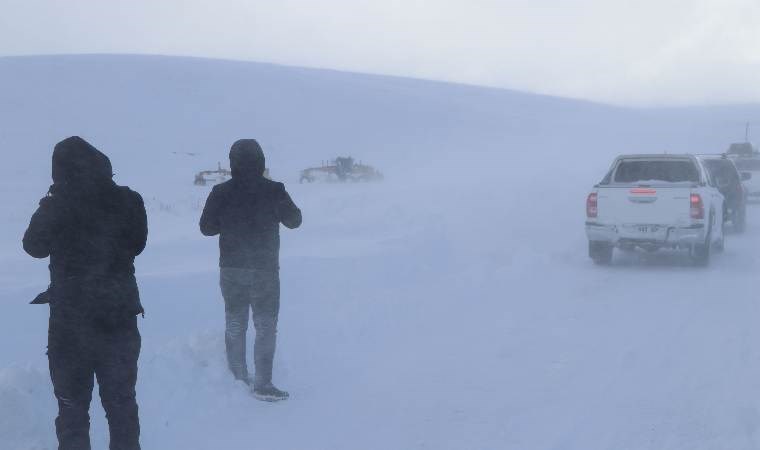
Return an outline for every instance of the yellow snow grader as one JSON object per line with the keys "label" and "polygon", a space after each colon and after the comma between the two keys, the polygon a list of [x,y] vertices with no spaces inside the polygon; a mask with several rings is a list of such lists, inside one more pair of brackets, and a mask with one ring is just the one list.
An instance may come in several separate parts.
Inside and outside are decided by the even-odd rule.
{"label": "yellow snow grader", "polygon": [[379,181],[383,179],[383,175],[378,170],[371,166],[360,163],[356,163],[352,157],[337,157],[334,161],[323,162],[321,166],[308,168],[301,171],[300,179],[300,183],[327,182],[362,182]]}
{"label": "yellow snow grader", "polygon": [[[218,168],[215,170],[207,170],[198,172],[195,176],[194,184],[198,186],[205,186],[209,184],[217,184],[230,180],[232,175],[230,170],[221,167],[221,163],[218,163]],[[268,179],[271,179],[269,175],[269,170],[265,168],[264,177]]]}
{"label": "yellow snow grader", "polygon": [[194,184],[198,186],[205,186],[208,184],[218,184],[226,181],[231,178],[231,174],[230,170],[222,168],[220,163],[218,163],[218,168],[215,170],[207,170],[198,172],[195,176]]}

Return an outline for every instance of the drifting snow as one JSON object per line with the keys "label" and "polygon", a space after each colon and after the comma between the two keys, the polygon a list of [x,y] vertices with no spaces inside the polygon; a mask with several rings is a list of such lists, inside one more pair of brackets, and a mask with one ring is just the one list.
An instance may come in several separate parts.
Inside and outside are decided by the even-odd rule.
{"label": "drifting snow", "polygon": [[[0,183],[5,211],[0,218],[0,334],[0,449],[53,449],[55,405],[45,365],[46,307],[26,305],[46,285],[47,267],[23,254],[19,242],[28,219],[47,187],[51,146],[66,135],[81,134],[112,156],[118,180],[143,193],[149,210],[150,244],[136,264],[147,317],[140,320],[143,341],[138,388],[144,449],[457,449],[753,449],[758,447],[760,368],[760,309],[754,300],[760,213],[751,210],[747,235],[729,237],[726,250],[709,270],[693,268],[684,254],[620,254],[611,268],[594,267],[587,258],[583,228],[585,195],[618,153],[691,150],[696,153],[722,150],[733,137],[731,123],[760,110],[747,107],[691,110],[629,111],[586,103],[493,90],[418,81],[218,61],[129,57],[0,58],[0,144],[7,167]],[[304,213],[303,229],[283,232],[282,271],[283,295],[275,381],[293,395],[288,402],[273,405],[255,401],[227,372],[223,351],[223,309],[218,284],[216,241],[200,236],[196,224],[209,187],[192,186],[194,172],[215,167],[235,138],[260,137],[274,178],[284,181]],[[384,184],[297,185],[298,170],[346,153],[384,170]],[[93,401],[93,448],[106,448],[107,428],[99,404]]]}

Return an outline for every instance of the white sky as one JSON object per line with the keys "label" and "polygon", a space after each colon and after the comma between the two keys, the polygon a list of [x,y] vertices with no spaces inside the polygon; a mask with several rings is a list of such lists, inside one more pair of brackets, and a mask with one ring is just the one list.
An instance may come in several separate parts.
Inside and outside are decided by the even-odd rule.
{"label": "white sky", "polygon": [[228,58],[409,76],[495,86],[616,103],[641,105],[746,102],[760,102],[760,0],[321,0],[0,0],[0,55],[71,53],[144,53]]}

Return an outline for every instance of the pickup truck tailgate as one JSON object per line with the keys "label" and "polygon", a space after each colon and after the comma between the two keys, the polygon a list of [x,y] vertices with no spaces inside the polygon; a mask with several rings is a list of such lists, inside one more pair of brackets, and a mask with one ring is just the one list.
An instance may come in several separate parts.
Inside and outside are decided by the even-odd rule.
{"label": "pickup truck tailgate", "polygon": [[[691,189],[687,187],[643,187],[621,186],[606,186],[598,188],[598,222],[604,224],[617,224],[624,227],[629,226],[650,225],[687,226],[691,223],[690,212],[690,201]],[[620,234],[625,234],[622,229]]]}

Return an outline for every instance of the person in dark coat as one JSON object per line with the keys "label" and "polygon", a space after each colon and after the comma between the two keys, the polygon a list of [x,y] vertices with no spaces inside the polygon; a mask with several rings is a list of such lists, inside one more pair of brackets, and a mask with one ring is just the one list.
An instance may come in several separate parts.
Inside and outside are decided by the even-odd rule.
{"label": "person in dark coat", "polygon": [[50,288],[32,303],[49,303],[48,354],[50,373],[59,410],[55,423],[60,450],[90,450],[89,427],[89,410],[95,377],[99,385],[100,396],[109,424],[111,450],[135,450],[140,448],[139,439],[140,430],[135,388],[141,340],[137,325],[137,315],[143,313],[134,272],[134,258],[144,250],[147,236],[146,212],[140,194],[113,183],[111,164],[109,158],[80,137],[70,137],[56,144],[52,158],[52,185],[34,214],[23,238],[25,252],[36,258],[50,257]]}
{"label": "person in dark coat", "polygon": [[[252,385],[254,395],[261,400],[276,401],[288,398],[288,393],[277,389],[272,383],[272,375],[280,300],[279,257],[280,238],[279,227],[281,223],[291,229],[299,227],[302,221],[301,211],[296,207],[283,184],[264,178],[265,158],[260,145],[254,139],[240,139],[233,144],[229,155],[232,178],[228,181],[214,186],[206,202],[200,221],[200,231],[207,236],[219,235],[220,261],[220,284],[225,303],[226,332],[225,339],[228,365],[235,378]],[[246,333],[248,325],[248,315],[251,310],[256,334],[254,345],[255,376],[250,380],[246,360]]]}

